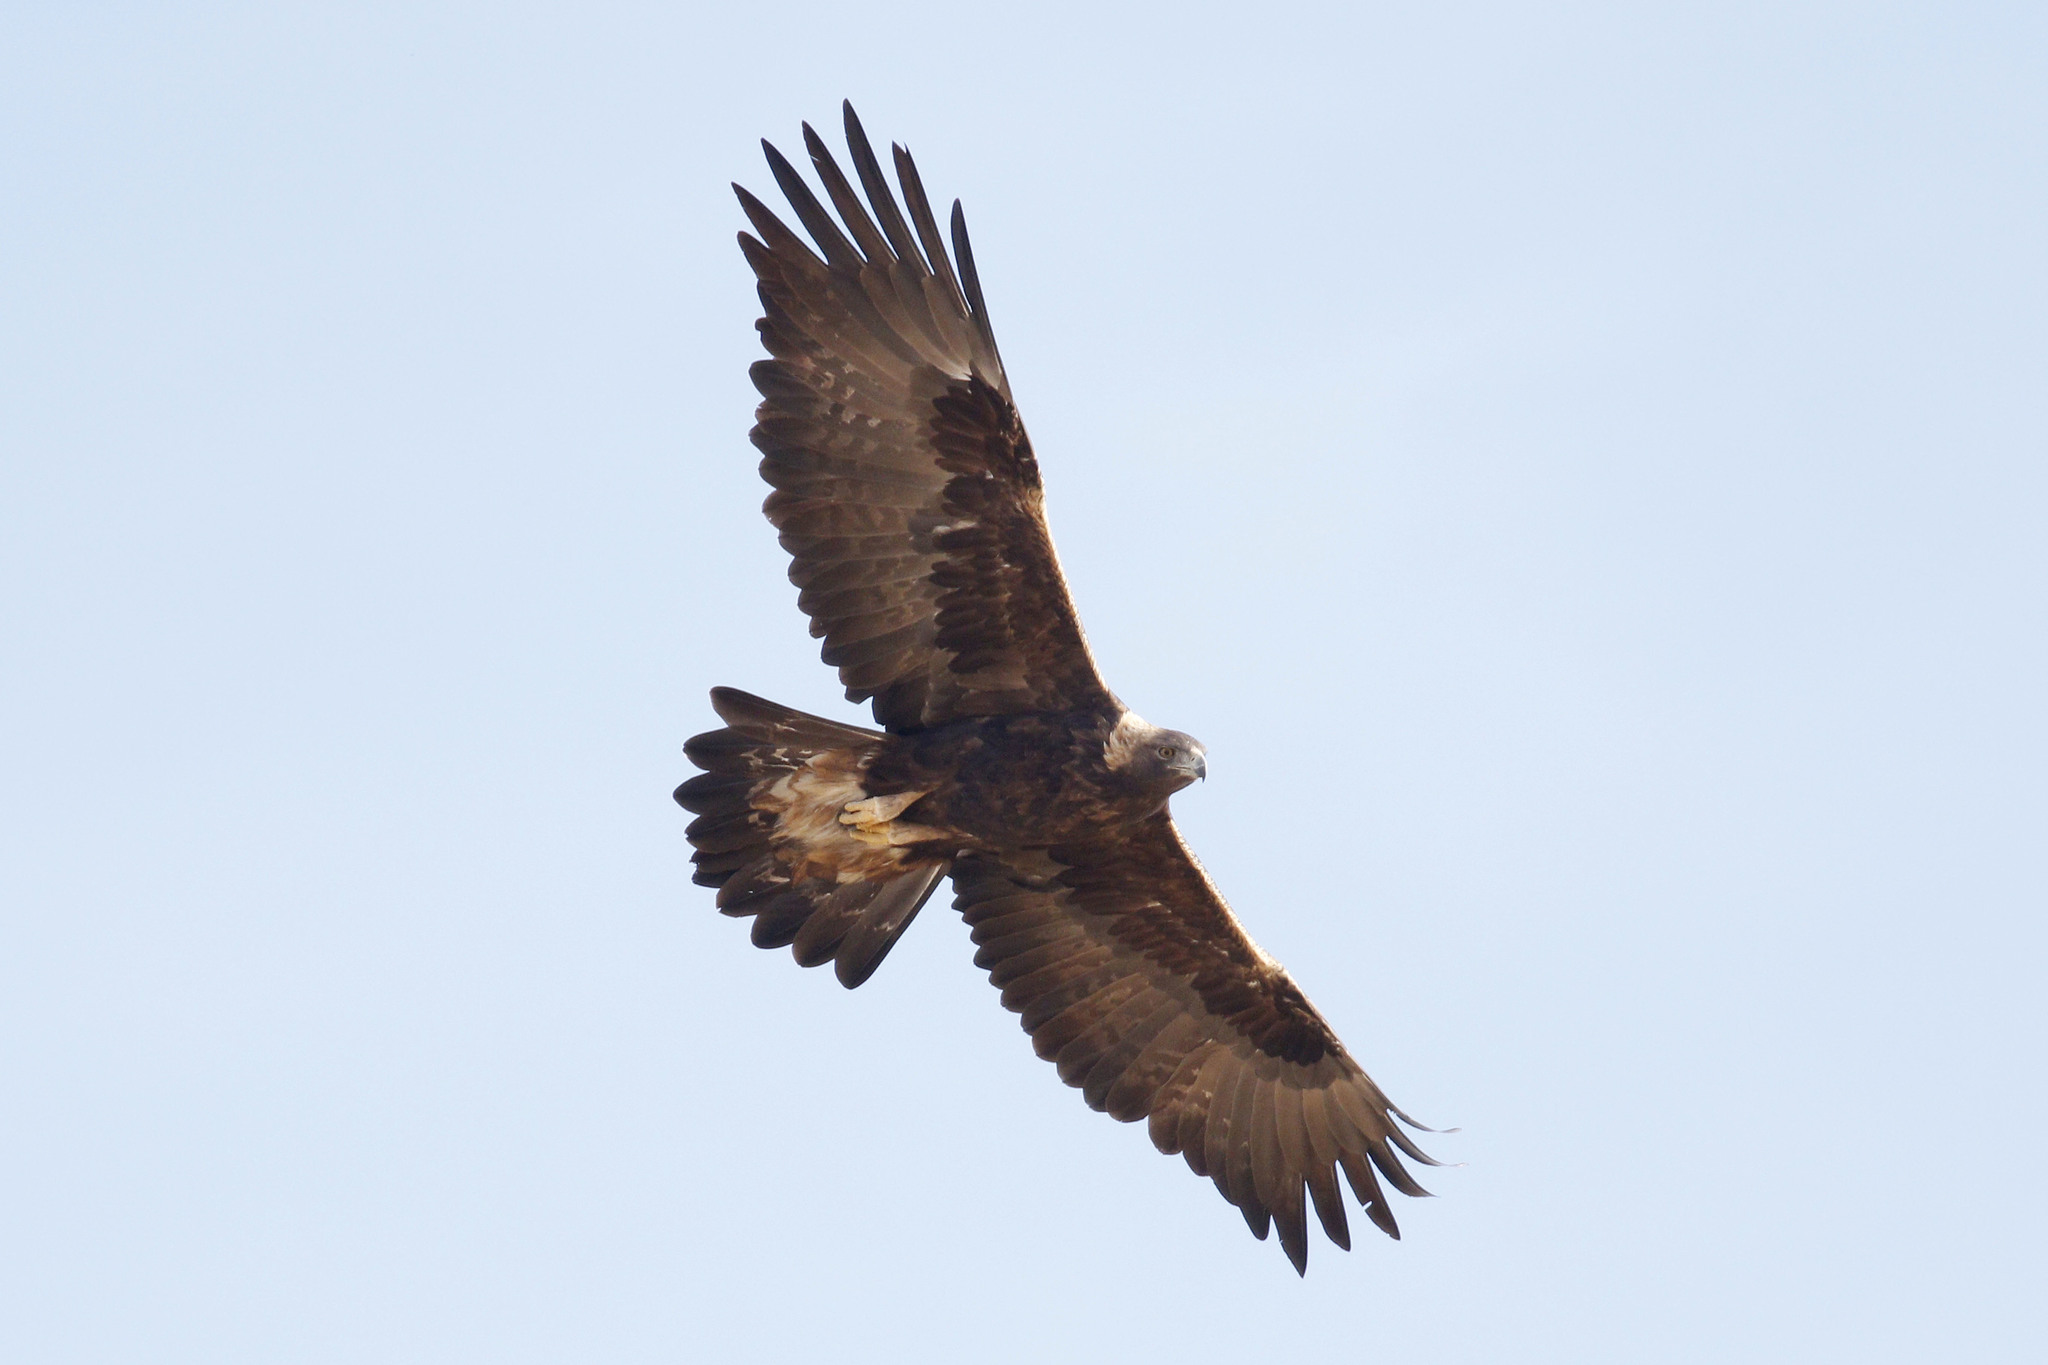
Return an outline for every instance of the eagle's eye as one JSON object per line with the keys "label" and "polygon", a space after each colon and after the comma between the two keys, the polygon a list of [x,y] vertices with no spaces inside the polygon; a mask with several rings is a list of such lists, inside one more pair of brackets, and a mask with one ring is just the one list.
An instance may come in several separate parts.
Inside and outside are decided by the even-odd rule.
{"label": "eagle's eye", "polygon": [[1160,746],[1157,751],[1158,755],[1163,759],[1171,759],[1175,754],[1176,750],[1170,746]]}

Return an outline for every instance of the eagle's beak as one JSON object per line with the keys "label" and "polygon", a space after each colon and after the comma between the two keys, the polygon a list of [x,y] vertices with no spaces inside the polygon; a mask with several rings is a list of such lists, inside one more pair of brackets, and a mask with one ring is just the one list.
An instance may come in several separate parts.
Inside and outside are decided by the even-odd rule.
{"label": "eagle's beak", "polygon": [[1206,780],[1206,757],[1197,753],[1189,756],[1193,761],[1188,768],[1195,780]]}

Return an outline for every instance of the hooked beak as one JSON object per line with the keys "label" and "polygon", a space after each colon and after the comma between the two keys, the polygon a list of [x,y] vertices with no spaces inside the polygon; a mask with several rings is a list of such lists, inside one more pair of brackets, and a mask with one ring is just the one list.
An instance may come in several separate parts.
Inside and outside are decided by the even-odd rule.
{"label": "hooked beak", "polygon": [[1206,760],[1205,755],[1190,752],[1174,764],[1175,770],[1188,774],[1190,780],[1206,780]]}

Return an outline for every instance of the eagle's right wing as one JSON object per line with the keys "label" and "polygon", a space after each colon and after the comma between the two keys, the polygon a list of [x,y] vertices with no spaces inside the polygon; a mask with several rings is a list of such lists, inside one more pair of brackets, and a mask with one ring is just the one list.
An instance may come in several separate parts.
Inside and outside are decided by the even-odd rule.
{"label": "eagle's right wing", "polygon": [[763,507],[789,552],[800,604],[853,701],[871,698],[877,720],[892,731],[915,730],[963,716],[1101,708],[1115,703],[1093,666],[1046,527],[1038,467],[1016,411],[988,320],[958,203],[951,218],[957,277],[908,152],[893,149],[907,220],[849,104],[845,108],[846,134],[872,217],[818,136],[805,125],[806,148],[839,217],[835,221],[780,153],[763,143],[775,177],[823,258],[743,188],[734,188],[760,237],[739,236],[764,302],[759,331],[772,358],[752,367],[763,400],[752,435],[773,493]]}
{"label": "eagle's right wing", "polygon": [[1036,1049],[1091,1106],[1125,1122],[1148,1117],[1151,1139],[1163,1153],[1180,1152],[1196,1174],[1209,1176],[1262,1240],[1274,1222],[1296,1270],[1306,1270],[1307,1246],[1304,1187],[1330,1240],[1349,1249],[1348,1224],[1333,1171],[1341,1169],[1370,1219],[1391,1237],[1400,1235],[1374,1170],[1406,1195],[1424,1195],[1393,1150],[1434,1165],[1399,1126],[1408,1121],[1355,1062],[1285,971],[1251,942],[1163,812],[1127,840],[1028,854],[970,854],[954,865],[957,900],[1005,1006],[1019,1013]]}

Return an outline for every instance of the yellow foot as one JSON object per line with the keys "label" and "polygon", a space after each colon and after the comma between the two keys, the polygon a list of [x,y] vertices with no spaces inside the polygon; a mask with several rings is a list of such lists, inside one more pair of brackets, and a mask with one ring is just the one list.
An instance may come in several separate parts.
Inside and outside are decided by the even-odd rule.
{"label": "yellow foot", "polygon": [[894,794],[870,797],[845,804],[839,822],[852,826],[882,824],[891,821],[927,793],[923,792],[904,792]]}
{"label": "yellow foot", "polygon": [[938,830],[912,824],[895,824],[896,817],[927,793],[920,790],[865,798],[844,804],[839,820],[855,838],[865,843],[881,846],[903,845],[940,836]]}

